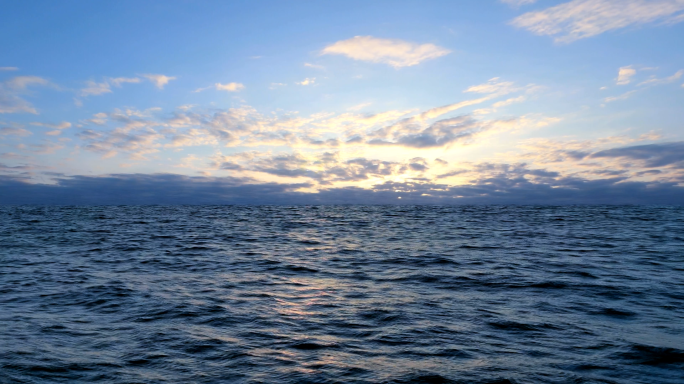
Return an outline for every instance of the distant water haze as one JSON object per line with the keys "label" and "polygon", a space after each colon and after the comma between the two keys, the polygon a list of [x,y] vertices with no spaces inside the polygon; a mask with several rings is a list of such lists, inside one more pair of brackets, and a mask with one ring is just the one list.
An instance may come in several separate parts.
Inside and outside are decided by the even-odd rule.
{"label": "distant water haze", "polygon": [[181,206],[51,207],[16,206],[0,208],[0,383],[648,383],[682,384],[684,352],[684,208],[625,206]]}

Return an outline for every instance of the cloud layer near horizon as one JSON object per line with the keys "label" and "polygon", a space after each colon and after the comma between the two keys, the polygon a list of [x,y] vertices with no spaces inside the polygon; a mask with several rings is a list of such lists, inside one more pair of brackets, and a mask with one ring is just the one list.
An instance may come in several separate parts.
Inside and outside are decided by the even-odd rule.
{"label": "cloud layer near horizon", "polygon": [[591,180],[576,178],[564,178],[544,183],[533,183],[524,178],[524,169],[515,172],[482,179],[473,184],[452,186],[423,181],[389,182],[377,185],[369,189],[355,187],[327,188],[314,193],[296,192],[307,184],[258,183],[248,179],[228,177],[193,177],[171,174],[124,174],[95,177],[89,176],[76,176],[57,179],[57,184],[31,184],[12,177],[0,176],[0,188],[4,191],[0,198],[0,205],[44,204],[53,205],[113,205],[128,204],[139,205],[162,204],[241,204],[268,205],[365,204],[511,204],[538,205],[599,204],[637,204],[684,205],[684,188],[672,183],[619,182],[616,178]]}

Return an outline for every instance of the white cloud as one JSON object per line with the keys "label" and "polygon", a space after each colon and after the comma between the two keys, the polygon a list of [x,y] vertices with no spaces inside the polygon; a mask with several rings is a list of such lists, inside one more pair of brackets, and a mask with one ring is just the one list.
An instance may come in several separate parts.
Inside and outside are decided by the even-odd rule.
{"label": "white cloud", "polygon": [[113,85],[120,87],[122,83],[140,83],[141,79],[137,78],[130,78],[121,77],[117,78],[111,78],[110,77],[109,82]]}
{"label": "white cloud", "polygon": [[314,78],[307,78],[300,82],[296,82],[296,84],[305,86],[308,85],[314,84],[316,79]]}
{"label": "white cloud", "polygon": [[225,84],[217,83],[216,82],[215,86],[217,90],[227,91],[232,92],[237,92],[242,90],[246,87],[243,84],[234,82],[233,82]]}
{"label": "white cloud", "polygon": [[642,86],[643,85],[651,85],[666,84],[670,83],[675,82],[679,79],[684,75],[684,70],[679,70],[673,75],[669,77],[663,79],[653,78],[650,79],[638,84],[638,85]]}
{"label": "white cloud", "polygon": [[48,85],[49,81],[43,78],[35,76],[20,76],[12,78],[5,83],[8,88],[18,91],[24,91],[28,86],[35,85]]}
{"label": "white cloud", "polygon": [[48,85],[51,83],[47,80],[36,76],[19,76],[8,80],[0,84],[0,113],[24,113],[39,114],[32,104],[20,97],[21,93],[26,93],[28,87],[36,85]]}
{"label": "white cloud", "polygon": [[0,71],[16,71],[20,68],[16,67],[0,67]]}
{"label": "white cloud", "polygon": [[616,80],[616,84],[619,85],[625,85],[630,83],[631,81],[631,77],[632,77],[636,74],[636,70],[631,67],[632,66],[626,66],[628,67],[623,67],[619,68],[618,74],[618,78]]}
{"label": "white cloud", "polygon": [[528,12],[514,19],[511,24],[516,27],[526,29],[535,34],[539,35],[554,36],[556,43],[569,43],[584,38],[595,36],[605,32],[630,26],[644,24],[659,21],[669,23],[675,23],[684,21],[684,1],[680,0],[575,0],[540,11]]}
{"label": "white cloud", "polygon": [[199,88],[193,91],[195,93],[201,92],[213,88],[220,91],[237,92],[242,90],[246,87],[243,84],[234,82],[225,84],[217,83],[212,86],[205,87]]}
{"label": "white cloud", "polygon": [[36,122],[32,122],[31,125],[45,127],[59,130],[61,129],[65,129],[70,127],[73,125],[69,122],[64,121],[58,124],[53,124]]}
{"label": "white cloud", "polygon": [[397,68],[417,65],[423,61],[437,58],[449,54],[450,50],[431,44],[418,44],[395,39],[387,39],[377,38],[370,36],[357,36],[350,39],[339,41],[326,47],[322,50],[321,54],[335,54],[344,55],[355,60],[368,61],[378,63],[384,63]]}
{"label": "white cloud", "polygon": [[83,97],[95,95],[99,95],[112,92],[109,83],[105,81],[106,82],[98,83],[94,81],[90,80],[86,82],[86,87],[81,89],[79,93]]}
{"label": "white cloud", "polygon": [[139,75],[146,78],[151,82],[158,88],[161,89],[172,80],[178,79],[176,77],[163,75],[161,74],[142,74],[144,75]]}
{"label": "white cloud", "polygon": [[633,90],[634,91],[630,91],[618,96],[608,97],[604,99],[604,103],[605,101],[606,103],[615,101],[628,99],[630,97],[635,93],[637,92]]}
{"label": "white cloud", "polygon": [[514,98],[510,98],[506,100],[495,103],[493,105],[494,108],[498,108],[508,106],[517,103],[525,102],[526,98],[525,96],[519,96]]}
{"label": "white cloud", "polygon": [[304,66],[307,67],[321,70],[325,69],[325,67],[321,65],[312,64],[310,63],[304,63]]}
{"label": "white cloud", "polygon": [[[127,83],[140,83],[142,79],[135,77],[133,78],[120,77],[116,78],[106,78],[100,83],[92,80],[86,81],[86,87],[81,89],[78,94],[83,97],[91,96],[100,95],[112,92],[111,86],[121,87],[122,84]],[[79,99],[77,102],[75,99],[77,106],[83,105],[82,104]]]}
{"label": "white cloud", "polygon": [[372,102],[365,102],[367,103],[363,103],[347,108],[348,111],[358,111],[373,104]]}
{"label": "white cloud", "polygon": [[499,77],[496,77],[491,79],[486,83],[469,87],[463,92],[469,92],[487,94],[496,94],[501,95],[511,93],[519,90],[519,88],[515,87],[513,82],[507,82],[499,81]]}
{"label": "white cloud", "polygon": [[491,99],[491,96],[481,98],[472,100],[468,100],[444,106],[440,107],[433,108],[424,112],[414,118],[417,120],[423,121],[424,120],[435,118],[458,109],[473,105],[479,104]]}

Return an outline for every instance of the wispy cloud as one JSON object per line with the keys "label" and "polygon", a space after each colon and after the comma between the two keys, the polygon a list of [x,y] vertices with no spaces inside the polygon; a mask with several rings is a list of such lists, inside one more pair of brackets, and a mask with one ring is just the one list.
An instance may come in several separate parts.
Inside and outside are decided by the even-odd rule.
{"label": "wispy cloud", "polygon": [[627,67],[623,67],[619,68],[618,72],[618,76],[616,80],[616,84],[619,85],[625,85],[630,83],[633,76],[636,75],[636,70],[630,66],[625,66]]}
{"label": "wispy cloud", "polygon": [[509,5],[513,7],[519,7],[525,5],[533,4],[538,1],[536,0],[500,0],[501,2]]}
{"label": "wispy cloud", "polygon": [[300,82],[296,82],[296,84],[304,86],[310,85],[315,83],[316,79],[317,78],[307,78]]}
{"label": "wispy cloud", "polygon": [[120,78],[110,78],[109,81],[112,85],[119,87],[124,83],[140,83],[141,79],[136,77],[132,78],[118,77]]}
{"label": "wispy cloud", "polygon": [[36,85],[48,85],[49,81],[43,78],[36,76],[19,76],[8,80],[5,84],[7,88],[17,91],[21,91],[26,90],[29,86]]}
{"label": "wispy cloud", "polygon": [[17,67],[0,67],[0,71],[16,71],[20,69]]}
{"label": "wispy cloud", "polygon": [[197,89],[192,92],[196,93],[201,92],[212,88],[220,91],[237,92],[241,91],[246,87],[240,83],[232,82],[227,84],[215,83],[214,85]]}
{"label": "wispy cloud", "polygon": [[234,82],[233,82],[225,84],[217,83],[216,82],[215,86],[217,90],[232,92],[237,92],[242,90],[246,87],[243,84]]}
{"label": "wispy cloud", "polygon": [[32,135],[32,133],[26,129],[14,127],[0,127],[0,135],[5,136],[27,136]]}
{"label": "wispy cloud", "polygon": [[38,114],[38,112],[31,103],[22,98],[22,95],[28,92],[28,88],[32,86],[45,86],[50,85],[49,81],[43,78],[35,76],[18,76],[1,83],[0,84],[0,113],[25,113]]}
{"label": "wispy cloud", "polygon": [[620,100],[624,100],[629,98],[634,94],[637,92],[635,90],[631,90],[633,91],[630,91],[618,96],[608,97],[606,97],[603,101],[607,103]]}
{"label": "wispy cloud", "polygon": [[31,125],[38,126],[40,126],[55,129],[66,129],[72,126],[73,125],[69,122],[63,121],[62,123],[56,124],[45,123],[37,122],[32,122]]}
{"label": "wispy cloud", "polygon": [[666,23],[675,23],[684,21],[684,1],[680,0],[575,0],[539,11],[529,12],[514,19],[511,24],[516,27],[526,29],[537,35],[553,36],[556,43],[569,43],[581,39],[598,35],[608,31],[619,29],[634,25],[641,25],[658,21]]}
{"label": "wispy cloud", "polygon": [[464,92],[476,93],[489,94],[495,94],[502,95],[517,91],[521,88],[516,87],[513,82],[505,81],[500,81],[500,78],[496,77],[491,79],[486,83],[473,86],[469,87]]}
{"label": "wispy cloud", "polygon": [[319,65],[308,63],[304,63],[304,66],[307,67],[311,68],[316,69],[322,70],[326,68],[325,67],[321,65]]}
{"label": "wispy cloud", "polygon": [[64,121],[58,124],[54,124],[37,122],[32,122],[31,125],[35,126],[39,126],[54,129],[52,130],[44,133],[47,135],[52,136],[56,136],[61,134],[62,130],[66,129],[71,127],[73,125],[69,122]]}
{"label": "wispy cloud", "polygon": [[675,82],[681,78],[684,74],[684,70],[680,70],[673,74],[673,75],[666,78],[661,79],[657,78],[651,78],[638,84],[639,85],[641,86],[646,85],[653,85],[666,84]]}
{"label": "wispy cloud", "polygon": [[177,79],[177,77],[172,76],[168,76],[160,74],[143,74],[139,76],[141,76],[147,79],[154,84],[157,88],[162,89],[163,89],[165,85],[169,83],[171,81]]}
{"label": "wispy cloud", "polygon": [[98,95],[112,92],[110,84],[106,81],[100,83],[90,80],[86,82],[86,86],[79,91],[79,95],[83,97]]}
{"label": "wispy cloud", "polygon": [[370,36],[357,36],[350,39],[338,41],[324,48],[321,53],[322,55],[331,54],[343,55],[355,60],[366,61],[377,63],[384,63],[397,68],[413,66],[427,60],[434,59],[449,54],[451,51],[433,44],[419,44],[396,39],[387,39],[377,38]]}
{"label": "wispy cloud", "polygon": [[[82,97],[95,96],[104,94],[108,93],[112,93],[111,86],[120,87],[126,83],[140,83],[141,79],[137,77],[128,78],[126,77],[119,77],[115,78],[104,78],[102,82],[98,82],[93,80],[88,80],[85,87],[79,90],[78,96]],[[80,100],[76,100],[77,106],[80,102],[81,104]]]}

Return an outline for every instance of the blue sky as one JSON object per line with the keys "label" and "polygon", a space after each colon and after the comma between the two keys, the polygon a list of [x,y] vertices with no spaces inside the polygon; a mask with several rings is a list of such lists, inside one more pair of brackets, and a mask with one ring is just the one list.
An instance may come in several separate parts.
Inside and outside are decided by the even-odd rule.
{"label": "blue sky", "polygon": [[684,50],[678,48],[684,35],[684,0],[476,0],[468,1],[221,2],[217,1],[3,2],[0,19],[0,187],[8,197],[3,202],[39,202],[46,190],[101,196],[102,204],[111,199],[112,179],[125,187],[117,196],[133,195],[142,177],[147,182],[150,200],[163,199],[167,188],[205,189],[205,200],[190,192],[177,202],[249,202],[250,188],[266,191],[257,202],[412,202],[441,203],[496,202],[536,203],[609,202],[680,203],[684,178]]}

